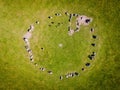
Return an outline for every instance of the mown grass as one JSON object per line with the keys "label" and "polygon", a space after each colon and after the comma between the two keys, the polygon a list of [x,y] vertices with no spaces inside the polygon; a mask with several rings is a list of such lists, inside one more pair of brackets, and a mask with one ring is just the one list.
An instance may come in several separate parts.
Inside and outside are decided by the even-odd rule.
{"label": "mown grass", "polygon": [[[0,89],[3,90],[30,90],[28,89],[35,90],[90,90],[119,90],[120,77],[119,70],[120,69],[119,64],[120,64],[119,57],[119,48],[120,40],[119,21],[120,17],[119,12],[120,8],[119,1],[105,0],[95,1],[97,0],[77,0],[73,1],[73,0],[66,1],[62,0],[58,1],[52,0],[43,0],[45,1],[39,0],[40,1],[34,0],[18,0],[20,1],[14,0],[0,0],[0,12],[1,10],[0,19],[1,24],[0,27],[0,52],[1,50],[0,57]],[[58,18],[53,15],[57,12],[64,14],[65,10],[71,13],[77,13],[82,14],[89,16],[93,18],[93,22],[87,27],[82,26],[80,32],[75,34],[71,37],[67,35],[67,17],[63,15],[62,17]],[[40,21],[40,25],[35,25],[35,29],[33,33],[33,36],[30,41],[33,52],[35,58],[35,62],[37,62],[39,67],[36,67],[31,63],[29,61],[28,55],[24,47],[24,43],[22,37],[26,32],[28,28],[31,23],[35,23],[36,19]],[[75,70],[80,72],[80,77],[78,77],[67,79],[59,80],[59,75],[63,75],[71,71],[75,71]],[[46,71],[45,72],[41,72],[37,69],[42,66],[45,67],[49,70],[53,70],[53,75],[48,75]],[[91,39],[91,34],[88,30],[92,27],[96,28],[94,33],[98,36],[97,40]],[[96,51],[97,55],[95,60],[91,61],[86,57],[93,51]],[[54,23],[63,22],[64,24],[56,28],[55,25],[49,27],[48,24],[52,21],[56,22]],[[46,18],[50,15],[55,17],[51,21]],[[96,48],[91,47],[91,42],[96,42]],[[86,62],[90,62],[91,66],[86,68],[85,64]],[[63,47],[59,49],[58,44],[63,42]],[[85,71],[81,71],[81,67],[85,67]],[[43,47],[44,51],[41,50],[41,47]]]}

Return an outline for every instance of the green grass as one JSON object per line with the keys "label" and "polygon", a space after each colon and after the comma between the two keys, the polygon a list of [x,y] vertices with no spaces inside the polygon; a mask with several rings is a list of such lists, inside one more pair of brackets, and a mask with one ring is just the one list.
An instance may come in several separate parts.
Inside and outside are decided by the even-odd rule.
{"label": "green grass", "polygon": [[[0,19],[1,24],[0,27],[0,86],[0,90],[119,90],[120,88],[119,83],[120,85],[120,75],[119,71],[120,57],[119,47],[120,41],[120,27],[119,23],[120,17],[119,13],[120,9],[120,1],[118,0],[112,1],[114,0],[98,0],[100,1],[92,0],[66,0],[68,1],[62,0],[0,0],[0,12],[1,10]],[[71,37],[67,34],[68,17],[64,15],[61,17],[55,17],[54,14],[58,12],[59,13],[64,14],[65,10],[71,13],[78,13],[82,15],[86,15],[93,18],[93,22],[87,27],[82,26],[80,32],[76,33]],[[35,62],[39,63],[37,68],[31,63],[29,61],[29,57],[24,47],[24,42],[22,39],[23,35],[26,33],[28,28],[30,24],[35,23],[36,19],[40,21],[40,25],[35,25],[35,29],[33,33],[33,36],[30,41],[33,52],[35,58]],[[66,73],[73,71],[78,71],[81,76],[67,79],[59,80],[59,75],[65,75]],[[96,28],[94,34],[98,36],[97,40],[91,39],[91,34],[88,30],[92,27]],[[41,73],[38,68],[42,66],[49,70],[53,70],[53,75],[48,75],[46,71]],[[95,60],[91,61],[86,57],[93,51],[96,51],[97,53]],[[61,26],[56,28],[55,26],[58,22],[64,22]],[[95,42],[97,46],[95,48],[90,46],[91,42]],[[48,26],[51,21],[55,21],[55,25],[54,25],[50,27]],[[86,68],[85,64],[86,62],[90,62],[91,66]],[[59,49],[58,44],[63,43],[63,47]],[[48,16],[54,16],[52,20],[47,19]],[[85,67],[85,71],[81,71],[81,67]],[[44,51],[41,50],[41,47],[43,47]]]}

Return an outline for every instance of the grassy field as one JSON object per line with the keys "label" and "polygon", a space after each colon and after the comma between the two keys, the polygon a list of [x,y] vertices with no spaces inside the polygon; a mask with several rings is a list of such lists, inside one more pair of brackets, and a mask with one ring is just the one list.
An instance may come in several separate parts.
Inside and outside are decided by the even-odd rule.
{"label": "grassy field", "polygon": [[[120,54],[119,50],[120,38],[120,27],[119,23],[120,17],[120,0],[0,0],[0,23],[1,21],[0,30],[0,90],[120,90]],[[93,18],[93,21],[88,27],[82,26],[80,32],[76,33],[72,36],[69,37],[67,28],[68,24],[68,17],[63,14],[67,11],[70,13],[77,13],[82,15],[86,15]],[[29,56],[25,49],[25,44],[22,38],[31,24],[35,25],[35,29],[32,37],[30,40],[31,49],[32,49],[35,60],[34,64],[35,63],[39,63],[37,67],[29,61]],[[59,77],[60,75],[64,75],[69,72],[73,72],[74,71],[80,72],[80,76],[67,79],[60,80]],[[88,59],[88,55],[94,51],[97,53],[95,58],[96,59],[92,61]],[[43,72],[39,70],[39,67],[45,67],[46,71]],[[60,13],[63,15],[59,17],[55,17],[54,13]],[[91,67],[86,67],[84,64],[88,62],[91,63]],[[90,37],[94,34],[97,35],[97,39],[95,40]],[[49,75],[46,70],[52,70],[54,74]],[[50,27],[48,26],[52,20],[56,23]],[[90,29],[92,26],[95,30],[95,32],[91,34]],[[56,27],[58,22],[63,23],[63,25]],[[92,47],[91,43],[96,42],[96,47]],[[61,49],[58,45],[62,42],[63,46]],[[35,22],[37,20],[41,23],[36,25]],[[48,16],[53,16],[53,19],[48,19]],[[83,66],[85,69],[83,72],[81,69]],[[44,50],[40,50],[43,46]]]}

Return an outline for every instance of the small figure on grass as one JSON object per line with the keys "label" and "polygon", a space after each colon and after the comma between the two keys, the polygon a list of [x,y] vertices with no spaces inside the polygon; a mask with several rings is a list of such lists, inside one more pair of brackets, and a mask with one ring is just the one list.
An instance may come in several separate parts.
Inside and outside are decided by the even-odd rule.
{"label": "small figure on grass", "polygon": [[53,74],[53,72],[52,71],[48,71],[49,74]]}
{"label": "small figure on grass", "polygon": [[63,76],[60,76],[60,80],[63,80]]}
{"label": "small figure on grass", "polygon": [[95,39],[98,37],[95,35],[93,35],[92,38]]}
{"label": "small figure on grass", "polygon": [[90,66],[90,63],[87,63],[84,65],[89,66]]}
{"label": "small figure on grass", "polygon": [[97,45],[94,43],[90,44],[94,47]]}

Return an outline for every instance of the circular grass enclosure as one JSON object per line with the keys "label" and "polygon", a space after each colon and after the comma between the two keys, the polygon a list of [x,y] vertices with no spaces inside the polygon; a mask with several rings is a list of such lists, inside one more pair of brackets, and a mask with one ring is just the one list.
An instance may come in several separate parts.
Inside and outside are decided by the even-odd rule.
{"label": "circular grass enclosure", "polygon": [[[27,90],[31,89],[36,90],[40,89],[45,90],[89,90],[87,89],[94,90],[119,90],[119,71],[118,73],[119,67],[119,31],[119,27],[118,22],[120,18],[118,14],[119,8],[119,2],[110,0],[108,3],[107,0],[96,1],[94,0],[86,1],[88,0],[63,1],[65,0],[56,1],[23,1],[25,0],[17,1],[7,0],[5,1],[0,1],[0,8],[1,12],[0,18],[1,24],[0,29],[1,27],[0,34],[1,38],[0,39],[0,51],[2,51],[0,55],[0,62],[1,60],[0,67],[1,65],[0,72],[0,89],[10,90]],[[68,29],[69,23],[68,21],[69,17],[65,15],[66,10],[69,13],[76,13],[82,15],[86,15],[94,20],[87,26],[81,25],[80,31],[75,33],[71,36],[68,35]],[[22,38],[31,24],[34,24],[34,30],[32,34],[32,38],[30,40],[30,46],[32,50],[34,58],[34,62],[30,63],[29,56],[24,47],[24,42]],[[79,76],[68,78],[65,77],[66,73],[78,72]],[[89,55],[96,51],[96,55],[94,60],[90,60]],[[72,20],[72,28],[75,28],[75,17]],[[62,16],[56,16],[55,13],[60,13]],[[45,71],[40,70],[41,67],[45,67]],[[94,32],[90,32],[91,28],[94,28]],[[60,75],[64,76],[62,80],[60,80]],[[95,40],[92,35],[96,35],[97,37]],[[96,43],[96,45],[94,48],[91,44]],[[86,66],[86,63],[90,63],[90,66]],[[51,70],[54,74],[48,74]],[[47,17],[51,16],[54,18],[50,19]],[[34,22],[39,21],[39,24]],[[63,23],[62,24],[58,26],[59,23]]]}

